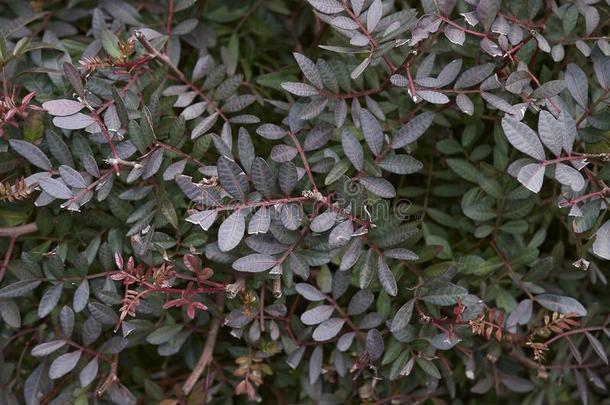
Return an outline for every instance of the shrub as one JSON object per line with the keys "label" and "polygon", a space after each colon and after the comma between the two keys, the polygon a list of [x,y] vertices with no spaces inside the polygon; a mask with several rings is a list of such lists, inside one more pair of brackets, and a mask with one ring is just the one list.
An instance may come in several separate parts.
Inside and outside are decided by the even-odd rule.
{"label": "shrub", "polygon": [[0,4],[0,63],[3,84],[0,102],[1,245],[5,257],[0,268],[0,402],[35,404],[139,403],[184,404],[259,401],[285,403],[496,403],[503,401],[530,403],[597,403],[607,395],[610,300],[605,293],[610,244],[608,209],[610,161],[609,79],[608,7],[605,2],[454,0],[412,2],[384,0],[153,1],[88,0],[67,2],[13,1]]}

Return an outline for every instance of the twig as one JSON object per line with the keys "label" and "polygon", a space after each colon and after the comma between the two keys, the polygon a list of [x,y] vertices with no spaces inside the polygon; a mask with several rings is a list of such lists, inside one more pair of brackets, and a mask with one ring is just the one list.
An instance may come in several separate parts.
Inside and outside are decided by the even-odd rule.
{"label": "twig", "polygon": [[596,326],[592,327],[587,327],[576,329],[570,330],[554,336],[543,343],[547,346],[548,346],[554,342],[562,338],[570,335],[582,333],[587,332],[599,331],[604,329],[604,326]]}
{"label": "twig", "polygon": [[289,130],[288,134],[292,141],[300,156],[304,166],[304,168],[308,177],[314,192],[317,192],[318,190],[313,174],[303,148],[297,138],[295,133]]}
{"label": "twig", "polygon": [[[187,379],[182,389],[183,394],[188,396],[201,376],[207,365],[211,362],[217,338],[221,324],[221,318],[213,318],[208,336],[207,337],[203,351],[193,370]],[[224,305],[224,295],[220,293],[217,297],[217,305],[220,312]]]}
{"label": "twig", "polygon": [[10,259],[11,256],[15,245],[16,240],[15,236],[10,239],[9,245],[7,250],[1,267],[0,268],[0,282],[2,281],[5,275]]}
{"label": "twig", "polygon": [[36,232],[38,229],[36,223],[30,223],[28,224],[22,225],[14,227],[4,228],[0,228],[0,237],[10,237],[9,245],[5,254],[5,256],[1,266],[0,267],[0,282],[2,282],[8,268],[8,265],[18,237],[25,234]]}
{"label": "twig", "polygon": [[159,147],[163,149],[167,150],[183,158],[184,159],[188,160],[199,166],[204,167],[205,165],[204,163],[191,156],[187,153],[182,151],[174,146],[158,141],[154,143]]}
{"label": "twig", "polygon": [[4,228],[0,228],[0,237],[6,237],[17,238],[22,235],[36,232],[38,229],[35,222],[13,227]]}
{"label": "twig", "polygon": [[151,55],[169,68],[169,69],[176,77],[178,79],[194,91],[207,102],[224,121],[228,123],[228,118],[213,99],[203,93],[200,88],[191,82],[169,59],[166,55],[161,53],[156,49],[152,45],[144,35],[143,33],[136,31],[134,35],[136,38]]}

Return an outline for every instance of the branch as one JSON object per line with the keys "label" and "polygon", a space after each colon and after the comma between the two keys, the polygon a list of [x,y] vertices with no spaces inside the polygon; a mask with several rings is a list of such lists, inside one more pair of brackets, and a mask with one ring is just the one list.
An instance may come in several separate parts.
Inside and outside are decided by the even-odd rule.
{"label": "branch", "polygon": [[[205,369],[212,359],[214,349],[221,324],[221,318],[213,318],[208,336],[207,337],[203,351],[193,370],[187,379],[182,389],[183,395],[189,395]],[[217,297],[217,305],[220,312],[224,305],[224,294],[219,294]]]}
{"label": "branch", "polygon": [[0,228],[0,237],[4,237],[17,238],[22,235],[36,232],[38,229],[35,222],[13,227],[4,228]]}
{"label": "branch", "polygon": [[0,282],[2,282],[8,268],[9,263],[16,243],[16,239],[20,236],[27,234],[36,232],[38,230],[37,226],[35,222],[13,227],[4,228],[0,228],[0,237],[9,237],[10,239],[9,244],[2,263],[0,267]]}
{"label": "branch", "polygon": [[170,71],[182,82],[194,91],[207,102],[219,115],[226,122],[228,122],[228,118],[218,106],[214,100],[203,93],[200,88],[190,81],[169,59],[166,55],[161,53],[156,49],[152,45],[144,35],[143,33],[136,31],[134,35],[136,38],[151,55],[169,68]]}
{"label": "branch", "polygon": [[308,177],[314,192],[317,192],[318,190],[313,174],[303,148],[297,138],[295,133],[293,131],[289,131],[288,134],[292,141],[300,156],[304,166],[304,168]]}

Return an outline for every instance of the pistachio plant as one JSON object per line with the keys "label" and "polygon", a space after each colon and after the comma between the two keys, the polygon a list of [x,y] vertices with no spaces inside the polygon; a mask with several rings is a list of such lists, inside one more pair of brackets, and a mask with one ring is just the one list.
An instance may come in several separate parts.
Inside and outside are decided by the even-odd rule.
{"label": "pistachio plant", "polygon": [[388,0],[152,1],[25,2],[0,3],[0,246],[4,252],[0,270],[0,402],[11,404],[159,403],[163,405],[260,401],[335,403],[513,402],[598,402],[607,396],[610,301],[605,293],[610,255],[608,106],[610,91],[609,9],[604,2],[537,0],[522,3],[493,0],[441,0],[414,2]]}

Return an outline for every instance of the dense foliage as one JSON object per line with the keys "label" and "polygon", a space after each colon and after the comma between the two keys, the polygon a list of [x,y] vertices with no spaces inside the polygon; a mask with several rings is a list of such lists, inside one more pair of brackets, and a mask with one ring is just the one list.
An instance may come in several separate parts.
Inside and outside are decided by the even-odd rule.
{"label": "dense foliage", "polygon": [[422,0],[134,0],[10,1],[0,1],[0,318],[0,404],[98,404],[303,403],[607,403],[610,303],[606,278],[610,256],[610,163],[610,58],[608,2],[592,0]]}

